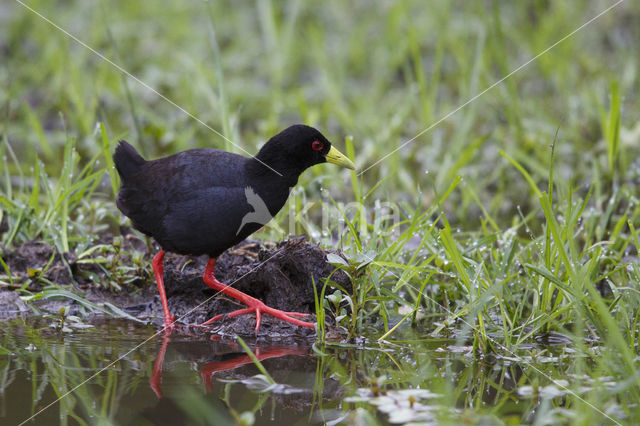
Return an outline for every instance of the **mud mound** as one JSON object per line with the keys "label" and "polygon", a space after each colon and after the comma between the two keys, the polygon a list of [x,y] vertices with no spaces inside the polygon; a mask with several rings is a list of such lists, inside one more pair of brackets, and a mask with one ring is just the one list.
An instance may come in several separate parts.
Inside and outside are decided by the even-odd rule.
{"label": "mud mound", "polygon": [[0,291],[0,320],[9,320],[30,312],[25,302],[20,299],[17,293],[9,291]]}
{"label": "mud mound", "polygon": [[[44,242],[35,240],[25,243],[14,250],[1,254],[11,273],[15,287],[20,287],[25,284],[28,278],[34,278],[27,288],[29,291],[38,291],[43,287],[45,280],[60,284],[71,284],[71,271],[68,265],[73,262],[75,257],[71,254],[66,254],[63,258],[55,249],[55,247]],[[45,279],[39,281],[39,278]]]}
{"label": "mud mound", "polygon": [[[314,313],[314,282],[319,294],[327,278],[350,291],[351,284],[345,273],[328,264],[323,250],[300,237],[276,244],[246,241],[222,254],[218,259],[215,272],[218,280],[263,301],[268,305],[278,309],[308,313]],[[163,316],[160,301],[155,284],[150,277],[150,261],[153,253],[148,253],[144,244],[131,244],[129,248],[144,252],[148,263],[147,276],[141,278],[139,283],[118,293],[102,288],[87,278],[90,272],[98,282],[108,278],[105,272],[93,265],[77,263],[74,254],[59,255],[54,247],[42,242],[34,241],[2,254],[11,271],[15,288],[19,288],[30,279],[29,290],[38,292],[48,280],[60,285],[69,284],[72,291],[82,294],[86,299],[98,304],[107,302],[119,307],[134,317],[161,325]],[[208,288],[201,279],[208,258],[183,256],[166,253],[164,277],[170,311],[183,324],[198,324],[216,315],[230,312],[245,306]],[[314,330],[295,326],[268,315],[263,315],[260,335],[276,340],[294,336],[305,337],[315,334]],[[229,336],[238,335],[254,335],[255,315],[242,315],[232,319],[224,318],[203,331]],[[62,306],[70,306],[74,311],[78,308],[72,300],[38,301],[38,308],[55,312]],[[316,321],[313,316],[306,321]],[[334,291],[329,287],[327,293]]]}
{"label": "mud mound", "polygon": [[[345,288],[350,290],[350,283],[347,275],[327,263],[325,252],[317,246],[309,244],[302,238],[297,238],[263,248],[256,242],[242,243],[220,256],[216,265],[216,277],[222,282],[261,300],[270,306],[281,310],[314,313],[314,303],[313,282],[320,293],[327,277]],[[181,323],[198,324],[218,314],[230,312],[245,306],[210,289],[201,281],[207,260],[206,256],[197,258],[167,254],[165,261],[164,279],[171,312],[179,318]],[[214,333],[222,335],[254,335],[255,315],[243,315],[212,324]],[[267,315],[263,315],[261,331],[273,337],[314,334],[314,330],[297,327]],[[163,318],[158,296],[153,310],[156,318]],[[315,317],[310,317],[308,321],[314,321]]]}

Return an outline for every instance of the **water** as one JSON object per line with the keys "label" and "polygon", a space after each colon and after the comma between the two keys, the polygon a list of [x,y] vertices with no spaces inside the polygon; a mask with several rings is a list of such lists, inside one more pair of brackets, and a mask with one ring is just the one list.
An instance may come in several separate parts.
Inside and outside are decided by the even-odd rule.
{"label": "water", "polygon": [[[234,416],[255,411],[256,425],[305,417],[304,408],[311,405],[314,395],[316,361],[308,345],[272,345],[252,348],[278,385],[272,387],[268,382],[252,378],[260,372],[238,344],[212,340],[210,336],[173,333],[170,337],[160,336],[150,338],[155,330],[143,325],[122,320],[106,320],[94,323],[94,327],[61,334],[44,320],[15,320],[0,325],[3,337],[0,359],[0,416],[2,424],[18,424],[34,416],[30,424],[57,424],[61,422],[78,423],[78,419],[93,423],[104,420],[118,424],[162,423],[190,419],[196,422],[217,419],[232,424]],[[58,401],[58,397],[73,389],[70,394]]]}
{"label": "water", "polygon": [[61,332],[55,319],[16,319],[0,324],[0,424],[7,424],[142,424],[354,424],[419,422],[423,424],[474,420],[493,425],[508,419],[518,422],[531,422],[568,397],[567,385],[576,378],[555,383],[544,375],[560,376],[562,363],[574,353],[566,346],[542,348],[533,344],[528,349],[544,356],[495,359],[474,355],[474,349],[452,339],[420,338],[420,329],[404,328],[394,337],[404,339],[382,344],[364,340],[357,345],[334,344],[319,348],[325,355],[321,356],[306,342],[260,345],[247,342],[270,376],[266,378],[237,342],[221,340],[215,336],[182,332],[155,336],[155,328],[123,320],[102,320],[93,322],[90,328],[72,327],[72,332]]}

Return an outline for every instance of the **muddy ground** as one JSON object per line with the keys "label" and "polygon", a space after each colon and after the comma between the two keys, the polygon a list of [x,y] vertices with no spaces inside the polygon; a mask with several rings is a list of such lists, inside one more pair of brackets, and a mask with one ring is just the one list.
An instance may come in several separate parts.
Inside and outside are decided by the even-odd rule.
{"label": "muddy ground", "polygon": [[[3,249],[2,256],[13,276],[13,288],[0,289],[0,319],[7,319],[20,315],[38,313],[19,299],[17,289],[24,287],[35,294],[44,288],[48,281],[62,286],[69,285],[69,290],[96,304],[111,303],[138,319],[162,326],[163,313],[156,286],[151,273],[151,259],[155,253],[147,248],[149,244],[124,230],[123,254],[134,250],[144,255],[144,267],[138,277],[118,291],[101,287],[100,283],[108,281],[108,272],[92,263],[80,262],[72,253],[58,254],[54,247],[41,241],[28,242],[17,248]],[[300,237],[275,244],[246,241],[219,256],[215,271],[218,280],[261,300],[268,305],[281,310],[314,313],[313,281],[321,289],[327,277],[349,291],[352,284],[346,274],[327,263],[325,251]],[[208,258],[183,256],[166,253],[164,277],[170,311],[183,324],[198,324],[216,315],[243,308],[242,304],[208,288],[201,279]],[[275,340],[287,337],[309,338],[315,335],[315,330],[293,325],[264,314],[259,336]],[[230,318],[225,318],[212,324],[206,331],[224,336],[244,335],[255,336],[255,315],[251,314]],[[75,315],[80,311],[78,303],[65,297],[32,302],[37,311],[55,313],[67,305]],[[120,261],[126,265],[130,258],[125,254]],[[315,323],[315,315],[303,320]],[[102,243],[109,243],[112,239],[106,235]]]}

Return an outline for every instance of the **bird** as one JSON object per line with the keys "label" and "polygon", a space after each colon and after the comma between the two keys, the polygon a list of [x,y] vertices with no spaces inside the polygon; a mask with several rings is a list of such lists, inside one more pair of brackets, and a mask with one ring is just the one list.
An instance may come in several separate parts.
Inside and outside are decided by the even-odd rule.
{"label": "bird", "polygon": [[314,324],[299,319],[309,314],[283,311],[268,306],[263,302],[217,280],[215,276],[216,259],[227,249],[237,244],[262,227],[284,207],[291,190],[297,183],[300,175],[309,167],[327,162],[355,170],[355,164],[332,145],[320,131],[310,126],[298,124],[288,127],[268,140],[253,158],[212,148],[192,149],[154,160],[145,160],[132,145],[123,140],[119,142],[112,157],[121,181],[121,186],[116,198],[116,207],[131,221],[134,228],[154,239],[161,248],[151,262],[163,310],[165,330],[176,327],[175,317],[170,314],[163,278],[163,261],[166,252],[196,256],[205,255],[209,257],[203,276],[204,284],[245,304],[246,308],[215,316],[199,325],[206,326],[226,316],[230,318],[243,314],[256,313],[255,333],[259,332],[262,314],[268,314],[301,327],[314,328]]}

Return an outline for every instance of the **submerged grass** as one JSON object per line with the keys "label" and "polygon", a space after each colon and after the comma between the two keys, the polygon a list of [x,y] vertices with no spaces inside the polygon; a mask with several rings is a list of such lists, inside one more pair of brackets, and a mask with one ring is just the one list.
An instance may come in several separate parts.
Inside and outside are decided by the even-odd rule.
{"label": "submerged grass", "polygon": [[[308,171],[274,224],[296,223],[294,230],[342,253],[328,258],[352,278],[353,292],[316,293],[319,318],[329,310],[352,337],[363,336],[380,348],[419,352],[421,347],[400,338],[409,328],[431,338],[450,337],[473,350],[473,367],[453,382],[439,381],[437,392],[450,398],[444,405],[502,417],[514,400],[503,388],[507,378],[542,399],[533,413],[520,412],[516,421],[584,423],[595,421],[639,421],[638,337],[640,332],[638,159],[640,152],[638,57],[627,52],[637,51],[640,8],[627,1],[394,154],[386,155],[611,4],[604,2],[551,2],[483,3],[402,1],[371,8],[368,2],[280,3],[262,0],[256,9],[225,2],[173,4],[154,9],[139,3],[106,4],[77,2],[63,9],[42,0],[28,4],[251,153],[267,136],[296,121],[318,126],[336,142],[345,134],[346,153],[362,168],[385,159],[363,174],[331,171],[320,166]],[[74,42],[16,2],[0,10],[1,72],[8,84],[0,93],[2,178],[0,197],[0,240],[5,250],[35,238],[53,243],[60,253],[73,252],[81,259],[94,250],[114,251],[95,261],[110,278],[100,286],[121,289],[144,271],[139,255],[99,246],[98,234],[117,231],[123,220],[113,204],[119,181],[110,156],[118,138],[130,138],[149,158],[198,146],[238,149]],[[365,374],[396,390],[431,386],[432,374],[448,374],[450,366],[424,368],[419,358],[398,359]],[[573,350],[550,367],[530,345],[561,335]],[[320,340],[315,353],[339,357],[346,346]],[[11,272],[0,256],[0,285],[16,288]],[[481,396],[491,388],[502,392],[491,408],[483,405]],[[279,240],[289,233],[275,225],[259,236]],[[373,409],[364,402],[345,406],[355,417]],[[519,372],[507,365],[492,371],[487,364],[517,359]],[[69,290],[47,282],[51,297]],[[548,385],[559,389],[557,396],[541,396]],[[460,418],[443,408],[440,420]],[[20,282],[24,298],[36,297]],[[134,265],[122,265],[123,258],[134,259]],[[613,380],[613,388],[599,383]]]}

